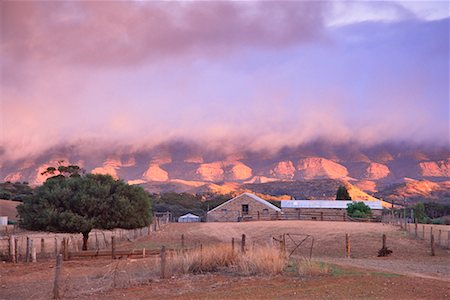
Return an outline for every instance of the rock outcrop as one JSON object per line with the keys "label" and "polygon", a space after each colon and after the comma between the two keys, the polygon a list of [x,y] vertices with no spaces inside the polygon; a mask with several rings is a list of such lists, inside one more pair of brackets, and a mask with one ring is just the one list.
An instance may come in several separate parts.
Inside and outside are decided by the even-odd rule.
{"label": "rock outcrop", "polygon": [[292,161],[286,160],[288,161],[282,161],[276,164],[270,171],[270,175],[277,178],[281,179],[285,179],[289,180],[294,178],[296,170],[296,169]]}
{"label": "rock outcrop", "polygon": [[168,172],[162,169],[158,164],[154,163],[150,163],[147,169],[143,174],[143,178],[148,181],[165,181],[169,180],[169,176]]}
{"label": "rock outcrop", "polygon": [[369,179],[370,180],[378,180],[387,177],[390,173],[390,172],[389,168],[385,165],[377,163],[370,163],[366,169],[364,174],[365,178]]}
{"label": "rock outcrop", "polygon": [[419,165],[420,171],[422,176],[429,177],[450,177],[450,158],[446,159],[448,160],[435,161],[431,161],[423,162],[419,163]]}
{"label": "rock outcrop", "polygon": [[200,165],[195,172],[195,175],[196,179],[200,180],[213,182],[222,181],[224,180],[224,174],[223,163],[221,162],[214,162],[212,163],[200,164]]}
{"label": "rock outcrop", "polygon": [[245,180],[251,177],[252,175],[252,169],[246,165],[240,162],[234,162],[230,164],[230,165],[227,169],[225,177],[226,180],[235,181],[240,181]]}
{"label": "rock outcrop", "polygon": [[327,159],[319,157],[312,157],[299,160],[297,166],[297,178],[308,179],[318,179],[325,178],[334,179],[343,178],[347,177],[348,173],[347,168],[339,164]]}

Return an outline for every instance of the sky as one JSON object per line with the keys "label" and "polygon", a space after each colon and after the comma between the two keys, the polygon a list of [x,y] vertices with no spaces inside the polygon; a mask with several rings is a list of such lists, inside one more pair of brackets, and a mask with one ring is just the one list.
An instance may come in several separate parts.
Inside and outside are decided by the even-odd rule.
{"label": "sky", "polygon": [[162,2],[142,1],[1,1],[0,6],[1,19],[0,54],[0,159],[18,159],[39,154],[59,145],[84,144],[99,147],[130,146],[140,149],[175,140],[186,140],[221,149],[278,149],[284,146],[294,146],[320,139],[337,143],[353,141],[367,146],[387,142],[407,142],[449,146],[449,43],[449,1],[230,1],[212,2],[200,1]]}

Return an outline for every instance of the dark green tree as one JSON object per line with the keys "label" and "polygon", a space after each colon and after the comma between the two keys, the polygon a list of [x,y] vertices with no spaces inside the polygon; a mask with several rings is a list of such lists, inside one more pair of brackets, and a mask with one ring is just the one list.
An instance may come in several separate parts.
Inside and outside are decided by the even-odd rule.
{"label": "dark green tree", "polygon": [[418,223],[425,223],[427,219],[427,216],[425,212],[425,207],[423,203],[417,203],[414,207],[414,212],[416,220],[417,218]]}
{"label": "dark green tree", "polygon": [[41,175],[51,175],[54,177],[76,177],[81,176],[80,173],[84,173],[84,170],[79,167],[80,166],[74,165],[64,165],[65,161],[64,160],[60,160],[57,167],[51,166],[41,173]]}
{"label": "dark green tree", "polygon": [[32,196],[25,200],[17,209],[20,217],[19,222],[20,226],[27,229],[57,232],[83,233],[83,250],[87,250],[87,243],[90,231],[95,228],[102,229],[124,228],[128,229],[146,226],[151,222],[151,201],[148,194],[142,187],[129,185],[121,180],[114,180],[110,175],[88,174],[84,176],[73,176],[69,177],[57,176],[50,178],[41,186],[36,188]]}
{"label": "dark green tree", "polygon": [[336,200],[352,200],[349,194],[347,189],[344,185],[340,185],[338,188],[336,195]]}
{"label": "dark green tree", "polygon": [[370,207],[368,206],[363,202],[355,202],[347,204],[347,212],[350,217],[359,218],[366,218],[372,215],[372,211]]}

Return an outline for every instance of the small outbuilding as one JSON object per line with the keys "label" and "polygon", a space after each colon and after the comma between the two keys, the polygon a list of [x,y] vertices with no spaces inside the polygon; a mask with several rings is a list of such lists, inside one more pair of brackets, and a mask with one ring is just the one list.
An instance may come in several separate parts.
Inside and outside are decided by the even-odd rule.
{"label": "small outbuilding", "polygon": [[178,220],[179,223],[186,223],[197,222],[201,222],[201,218],[200,217],[190,213],[184,215],[179,217]]}
{"label": "small outbuilding", "polygon": [[211,210],[207,214],[207,222],[234,222],[256,220],[275,220],[280,218],[281,213],[281,209],[261,198],[251,193],[244,193],[227,201]]}
{"label": "small outbuilding", "polygon": [[332,200],[283,200],[281,204],[284,219],[299,220],[315,220],[338,221],[345,221],[348,219],[347,214],[347,204],[358,202],[363,202],[371,208],[373,217],[377,218],[381,218],[383,207],[381,201],[370,201],[356,200],[352,201]]}

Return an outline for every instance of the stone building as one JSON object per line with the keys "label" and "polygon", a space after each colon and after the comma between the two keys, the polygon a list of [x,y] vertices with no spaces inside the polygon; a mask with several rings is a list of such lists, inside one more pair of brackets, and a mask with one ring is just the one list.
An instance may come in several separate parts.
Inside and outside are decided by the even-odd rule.
{"label": "stone building", "polygon": [[347,212],[347,204],[355,202],[363,202],[372,209],[372,217],[381,219],[383,207],[381,201],[366,201],[358,200],[352,201],[330,200],[285,200],[281,202],[283,219],[294,220],[311,220],[334,221],[345,221],[348,219]]}
{"label": "stone building", "polygon": [[275,220],[281,218],[281,209],[262,199],[251,193],[245,193],[231,199],[211,210],[207,214],[207,222],[234,222],[256,220]]}

